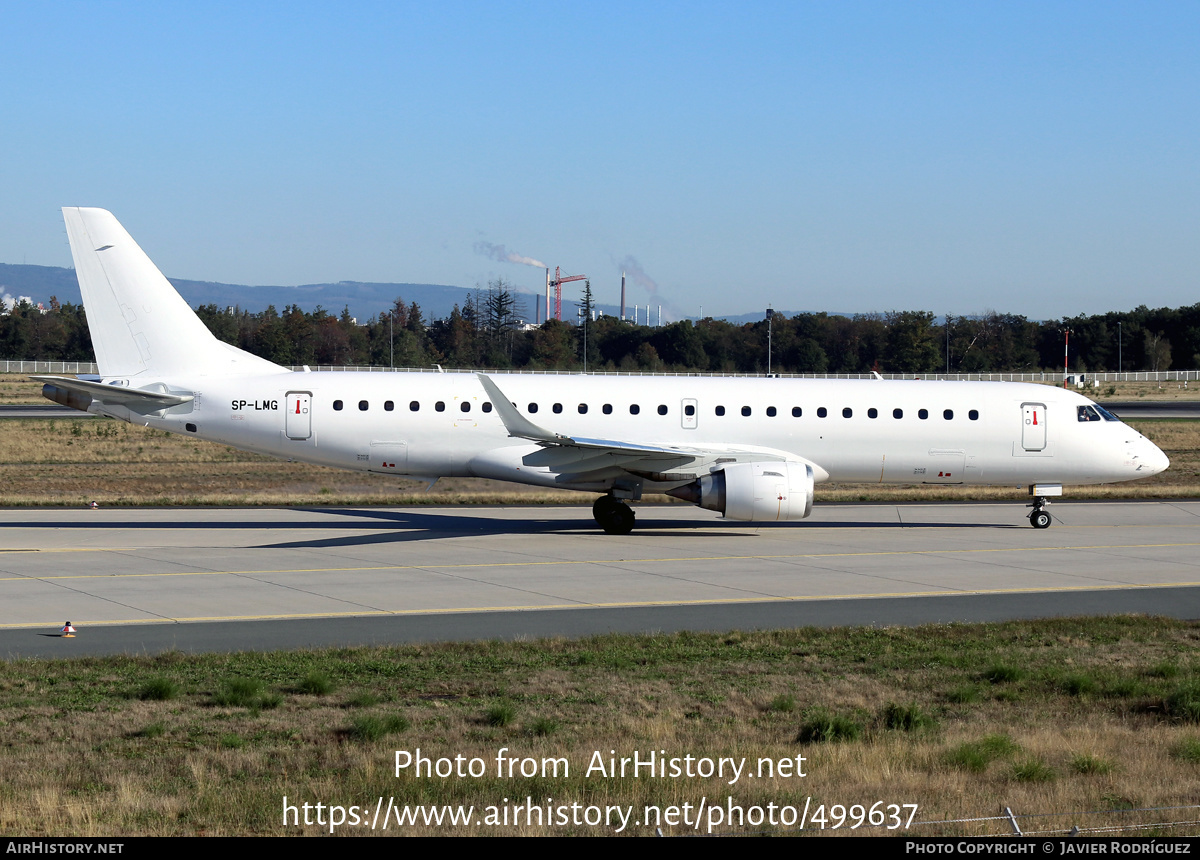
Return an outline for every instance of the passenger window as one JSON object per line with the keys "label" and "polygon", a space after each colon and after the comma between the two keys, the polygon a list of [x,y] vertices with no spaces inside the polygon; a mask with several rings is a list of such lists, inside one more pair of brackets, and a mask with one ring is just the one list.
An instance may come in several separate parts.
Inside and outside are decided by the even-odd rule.
{"label": "passenger window", "polygon": [[584,403],[581,403],[577,406],[579,414],[586,414],[588,410],[588,406]]}
{"label": "passenger window", "polygon": [[876,419],[878,416],[878,410],[875,408],[869,408],[867,414],[870,419]]}
{"label": "passenger window", "polygon": [[409,407],[410,411],[415,412],[419,411],[420,405],[418,401],[415,400],[410,402]]}
{"label": "passenger window", "polygon": [[722,404],[715,407],[715,414],[718,416],[725,416],[725,408]]}
{"label": "passenger window", "polygon": [[903,419],[903,410],[899,408],[895,408],[892,413],[894,419]]}
{"label": "passenger window", "polygon": [[685,416],[691,417],[695,415],[696,411],[695,406],[691,404],[687,404],[684,408]]}
{"label": "passenger window", "polygon": [[953,410],[947,409],[943,413],[944,420],[952,420],[954,416]]}
{"label": "passenger window", "polygon": [[389,412],[394,411],[394,402],[390,400],[384,402],[384,409]]}
{"label": "passenger window", "polygon": [[970,410],[968,414],[969,420],[973,421],[978,420],[979,416],[978,410]]}
{"label": "passenger window", "polygon": [[668,414],[668,407],[665,405],[659,405],[658,410],[657,409],[659,415],[664,415],[664,416]]}
{"label": "passenger window", "polygon": [[926,420],[929,414],[927,409],[920,409],[918,412],[918,417],[922,420]]}
{"label": "passenger window", "polygon": [[470,412],[471,408],[471,403],[468,401],[463,401],[460,405],[460,411],[464,413]]}
{"label": "passenger window", "polygon": [[742,416],[749,417],[752,413],[751,407],[747,406],[743,406],[741,410]]}
{"label": "passenger window", "polygon": [[558,414],[562,412],[563,408],[561,403],[554,403],[552,407],[552,413]]}
{"label": "passenger window", "polygon": [[794,406],[791,411],[792,416],[798,418],[802,416],[802,407]]}
{"label": "passenger window", "polygon": [[851,408],[847,407],[842,409],[842,414],[844,418],[851,418],[853,413]]}
{"label": "passenger window", "polygon": [[435,404],[435,411],[440,412],[445,411],[445,403],[442,401],[437,401]]}
{"label": "passenger window", "polygon": [[826,418],[828,413],[826,407],[819,407],[817,410],[817,416],[820,418]]}
{"label": "passenger window", "polygon": [[368,401],[364,400],[360,400],[358,404],[359,411],[367,411],[369,407]]}
{"label": "passenger window", "polygon": [[636,415],[640,413],[640,406],[637,404],[630,404],[629,410],[631,415]]}
{"label": "passenger window", "polygon": [[608,415],[612,413],[613,409],[612,404],[604,404],[602,408],[603,414]]}
{"label": "passenger window", "polygon": [[485,413],[490,413],[492,410],[492,403],[485,401],[482,405],[482,411]]}
{"label": "passenger window", "polygon": [[343,401],[339,400],[335,400],[333,403],[333,409],[336,411],[341,411],[343,408]]}
{"label": "passenger window", "polygon": [[768,417],[775,417],[777,413],[776,408],[777,407],[771,406],[766,409],[766,413]]}
{"label": "passenger window", "polygon": [[528,412],[532,414],[537,413],[538,409],[538,403],[530,403],[528,406]]}

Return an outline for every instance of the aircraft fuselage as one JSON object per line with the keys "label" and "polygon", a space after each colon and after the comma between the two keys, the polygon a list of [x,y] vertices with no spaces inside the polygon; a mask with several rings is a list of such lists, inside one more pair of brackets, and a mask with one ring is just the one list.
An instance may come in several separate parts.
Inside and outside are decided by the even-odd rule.
{"label": "aircraft fuselage", "polygon": [[[949,484],[1097,484],[1138,478],[1166,468],[1165,456],[1138,432],[1119,421],[1079,420],[1079,408],[1092,403],[1077,393],[1045,385],[978,382],[850,380],[673,376],[601,376],[497,373],[493,378],[524,416],[564,436],[632,440],[648,445],[752,451],[812,463],[816,481]],[[547,446],[510,436],[475,374],[463,373],[379,373],[307,372],[235,378],[170,379],[169,388],[196,393],[193,402],[133,421],[266,454],[347,469],[427,477],[471,476],[604,492],[612,480],[563,481],[559,471],[521,462]],[[678,485],[680,480],[646,480],[648,492]]]}

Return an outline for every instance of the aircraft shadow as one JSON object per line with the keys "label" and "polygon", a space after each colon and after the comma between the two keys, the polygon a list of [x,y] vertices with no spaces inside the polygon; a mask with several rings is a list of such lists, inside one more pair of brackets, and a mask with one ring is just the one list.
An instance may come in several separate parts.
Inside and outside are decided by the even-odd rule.
{"label": "aircraft shadow", "polygon": [[[268,530],[282,534],[329,530],[341,533],[335,537],[276,541],[255,545],[263,549],[323,548],[435,540],[481,535],[543,535],[600,534],[589,511],[567,519],[539,516],[536,509],[526,509],[531,515],[518,519],[496,517],[485,513],[357,508],[297,508],[334,517],[326,521],[300,522],[293,520],[245,521],[238,518],[235,510],[218,520],[200,522],[186,519],[152,522],[139,521],[134,510],[123,520],[80,518],[68,521],[6,522],[7,528],[50,529],[124,529],[148,532],[177,529],[242,530]],[[922,521],[909,523],[872,521],[749,523],[737,521],[681,521],[658,518],[643,507],[631,538],[646,538],[684,535],[690,538],[749,537],[777,529],[977,529],[1024,528],[1028,526],[1006,523]],[[360,531],[364,534],[346,535],[346,530]],[[379,532],[389,525],[397,531]]]}
{"label": "aircraft shadow", "polygon": [[[462,513],[453,514],[398,511],[343,509],[320,509],[322,513],[342,516],[367,517],[392,524],[402,531],[321,539],[314,539],[264,544],[259,548],[321,548],[434,540],[477,535],[537,535],[600,534],[592,517],[584,515],[572,520],[536,518],[516,520]],[[908,524],[897,522],[884,523],[863,521],[831,523],[769,523],[749,524],[737,521],[691,523],[651,518],[643,515],[629,538],[685,535],[689,538],[754,537],[763,531],[778,529],[833,528],[911,529],[916,528],[1022,528],[1022,526],[1006,524],[927,522]],[[370,524],[358,523],[359,528],[379,529],[379,522]]]}

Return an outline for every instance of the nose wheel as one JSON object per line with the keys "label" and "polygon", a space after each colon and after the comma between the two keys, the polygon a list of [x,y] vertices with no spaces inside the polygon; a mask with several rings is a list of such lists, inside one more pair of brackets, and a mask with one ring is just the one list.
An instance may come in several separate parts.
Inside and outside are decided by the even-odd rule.
{"label": "nose wheel", "polygon": [[635,514],[627,504],[607,494],[597,499],[593,506],[593,515],[596,521],[606,534],[612,534],[625,535],[631,533],[635,524]]}
{"label": "nose wheel", "polygon": [[1031,506],[1033,509],[1029,516],[1029,520],[1032,527],[1036,529],[1044,529],[1049,527],[1051,523],[1051,516],[1043,509],[1048,503],[1045,497],[1035,496]]}

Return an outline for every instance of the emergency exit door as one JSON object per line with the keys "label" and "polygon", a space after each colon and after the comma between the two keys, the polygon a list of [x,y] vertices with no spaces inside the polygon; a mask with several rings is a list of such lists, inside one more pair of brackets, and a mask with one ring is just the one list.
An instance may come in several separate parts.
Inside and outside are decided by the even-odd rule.
{"label": "emergency exit door", "polygon": [[311,392],[290,392],[286,394],[285,428],[286,436],[290,439],[301,440],[308,439],[311,435]]}
{"label": "emergency exit door", "polygon": [[1046,425],[1046,408],[1044,404],[1038,403],[1023,403],[1022,408],[1022,446],[1025,451],[1041,451],[1045,449],[1047,444]]}

